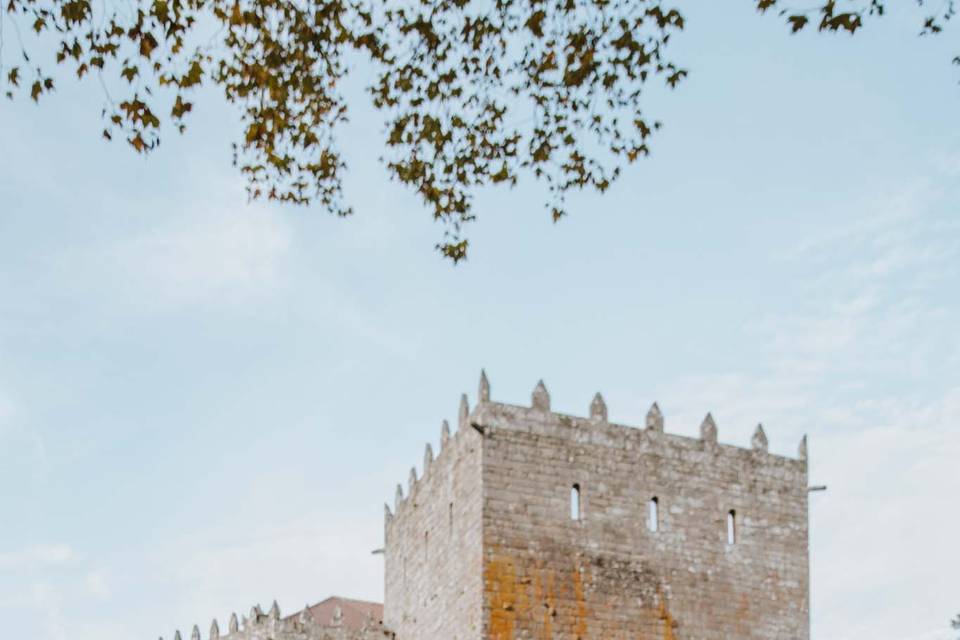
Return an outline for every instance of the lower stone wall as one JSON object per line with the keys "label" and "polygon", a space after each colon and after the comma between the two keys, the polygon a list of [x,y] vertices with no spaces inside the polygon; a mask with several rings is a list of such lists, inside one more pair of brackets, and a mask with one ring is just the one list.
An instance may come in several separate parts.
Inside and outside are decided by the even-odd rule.
{"label": "lower stone wall", "polygon": [[[380,622],[372,619],[364,623],[360,628],[356,628],[335,623],[330,625],[318,623],[306,610],[282,619],[276,607],[268,613],[264,613],[257,607],[253,607],[249,616],[238,620],[235,614],[231,617],[228,628],[222,636],[215,620],[212,625],[207,640],[393,640],[394,635],[386,630]],[[189,640],[202,640],[199,629],[195,626]],[[178,631],[173,640],[182,640]]]}

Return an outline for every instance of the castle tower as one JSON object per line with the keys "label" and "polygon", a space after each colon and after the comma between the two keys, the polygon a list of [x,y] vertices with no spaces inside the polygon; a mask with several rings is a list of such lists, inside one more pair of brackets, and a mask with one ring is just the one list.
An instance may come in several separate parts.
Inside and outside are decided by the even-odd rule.
{"label": "castle tower", "polygon": [[528,408],[491,402],[489,382],[482,376],[478,405],[471,410],[463,398],[456,431],[451,435],[445,422],[437,455],[428,449],[420,478],[412,469],[406,495],[399,486],[394,509],[386,508],[385,537],[386,583],[384,624],[400,640],[511,640],[515,638],[670,640],[809,640],[807,469],[805,445],[798,460],[769,454],[765,430],[758,426],[748,450],[719,443],[713,416],[704,418],[699,439],[666,434],[661,410],[654,404],[642,430],[609,422],[603,397],[595,396],[585,419],[551,412],[547,387],[538,383]]}

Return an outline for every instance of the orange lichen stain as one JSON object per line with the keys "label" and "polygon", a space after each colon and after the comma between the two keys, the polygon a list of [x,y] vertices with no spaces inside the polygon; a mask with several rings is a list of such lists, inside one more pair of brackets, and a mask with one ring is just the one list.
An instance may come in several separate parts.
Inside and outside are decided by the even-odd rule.
{"label": "orange lichen stain", "polygon": [[485,588],[490,602],[489,639],[494,640],[512,640],[516,619],[517,597],[517,580],[515,562],[509,557],[494,557],[487,561],[484,574]]}
{"label": "orange lichen stain", "polygon": [[584,640],[588,637],[587,618],[588,612],[584,596],[582,577],[579,568],[574,568],[573,573],[573,584],[576,603],[577,608],[574,629],[575,637]]}
{"label": "orange lichen stain", "polygon": [[750,611],[750,600],[746,594],[740,594],[737,607],[735,621],[735,628],[738,634],[748,635],[751,627],[750,620],[751,620]]}
{"label": "orange lichen stain", "polygon": [[546,591],[543,597],[544,608],[543,619],[543,640],[552,640],[553,636],[553,620],[556,613],[556,603],[555,576],[553,571],[548,571],[546,578]]}
{"label": "orange lichen stain", "polygon": [[663,624],[663,640],[678,640],[674,632],[676,622],[667,608],[666,600],[663,594],[662,589],[658,589],[659,613],[659,617]]}
{"label": "orange lichen stain", "polygon": [[[538,603],[542,610],[542,617],[540,629],[542,631],[546,629],[549,622],[549,617],[547,611],[547,606],[544,600],[543,594],[542,573],[541,569],[536,569],[533,574],[532,589],[533,602]],[[541,638],[545,637],[542,633]]]}
{"label": "orange lichen stain", "polygon": [[529,590],[533,579],[528,574],[517,579],[516,602],[515,610],[518,616],[522,619],[529,619],[528,615],[531,609],[530,596]]}

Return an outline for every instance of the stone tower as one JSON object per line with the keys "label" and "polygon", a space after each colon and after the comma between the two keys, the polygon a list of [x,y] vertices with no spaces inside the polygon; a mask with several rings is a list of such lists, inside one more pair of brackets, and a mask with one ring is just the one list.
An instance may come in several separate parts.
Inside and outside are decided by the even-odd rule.
{"label": "stone tower", "polygon": [[554,413],[543,382],[535,388],[529,408],[491,402],[488,380],[482,375],[477,406],[471,411],[464,396],[455,433],[444,423],[437,457],[427,444],[420,478],[412,468],[406,493],[398,486],[394,509],[385,508],[385,625],[400,640],[622,639],[627,640],[809,640],[807,476],[806,443],[802,441],[798,460],[769,454],[764,429],[758,426],[748,450],[718,443],[716,423],[708,413],[697,439],[665,433],[662,413],[654,404],[642,429],[610,423],[602,396],[595,395],[587,419]]}

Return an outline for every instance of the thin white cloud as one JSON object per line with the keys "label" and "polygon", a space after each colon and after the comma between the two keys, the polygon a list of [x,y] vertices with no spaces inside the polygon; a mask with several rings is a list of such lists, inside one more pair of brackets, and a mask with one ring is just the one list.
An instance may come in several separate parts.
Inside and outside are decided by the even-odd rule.
{"label": "thin white cloud", "polygon": [[110,587],[106,572],[101,569],[88,572],[84,580],[85,585],[87,592],[97,599],[103,601],[109,600],[112,594],[112,590]]}
{"label": "thin white cloud", "polygon": [[113,595],[108,572],[102,568],[87,569],[85,559],[69,544],[38,544],[13,551],[0,552],[0,611],[20,621],[19,629],[22,635],[40,640],[111,640],[124,638],[123,625],[114,620],[89,620],[77,615],[77,611],[88,611],[111,600]]}
{"label": "thin white cloud", "polygon": [[0,552],[0,569],[10,569],[37,566],[62,564],[77,559],[74,551],[69,545],[61,544],[51,544],[49,545],[36,545],[14,551]]}
{"label": "thin white cloud", "polygon": [[[156,570],[177,594],[176,610],[165,612],[166,625],[173,624],[187,630],[197,623],[204,629],[216,617],[223,629],[231,611],[243,616],[256,603],[267,608],[275,598],[286,614],[331,595],[376,599],[382,599],[382,556],[371,555],[371,551],[382,543],[379,530],[367,521],[350,521],[345,518],[330,518],[322,522],[314,518],[303,518],[277,525],[230,526],[226,524],[199,529],[157,550],[153,560]],[[148,630],[151,634],[161,633],[163,629]]]}
{"label": "thin white cloud", "polygon": [[208,302],[233,302],[259,297],[281,284],[284,261],[291,246],[291,232],[281,215],[263,207],[239,206],[234,210],[196,208],[188,213],[174,217],[163,225],[122,241],[111,255],[112,265],[128,284],[158,304],[177,305]]}
{"label": "thin white cloud", "polygon": [[42,626],[44,633],[43,640],[66,640],[68,636],[62,614],[60,594],[55,586],[46,582],[37,582],[32,585],[31,590],[34,609],[39,612],[42,618]]}
{"label": "thin white cloud", "polygon": [[[860,407],[858,429],[820,429],[810,459],[817,478],[831,486],[827,493],[813,497],[811,508],[813,521],[814,605],[823,629],[837,629],[840,637],[865,638],[880,640],[905,638],[915,626],[931,627],[938,623],[944,628],[953,608],[960,610],[960,603],[951,587],[960,571],[960,557],[956,552],[956,532],[960,526],[960,515],[950,508],[952,497],[960,494],[960,476],[954,471],[960,456],[960,442],[954,427],[960,419],[957,402],[960,387],[926,406],[905,406],[895,401]],[[910,585],[924,593],[911,606],[908,617],[900,606]]]}
{"label": "thin white cloud", "polygon": [[10,394],[6,394],[0,388],[0,450],[7,452],[16,452],[16,456],[11,455],[4,461],[6,465],[0,466],[0,472],[5,472],[21,480],[25,478],[37,479],[45,477],[49,471],[49,460],[46,443],[40,430],[29,422],[23,406],[14,402]]}
{"label": "thin white cloud", "polygon": [[82,247],[56,252],[49,257],[50,277],[68,295],[82,297],[86,305],[102,296],[105,305],[142,308],[150,311],[199,305],[243,304],[260,301],[285,286],[293,240],[291,227],[281,211],[259,202],[249,203],[236,186],[222,183],[206,185],[203,191],[185,193],[145,205],[133,215],[114,223],[115,228]]}

